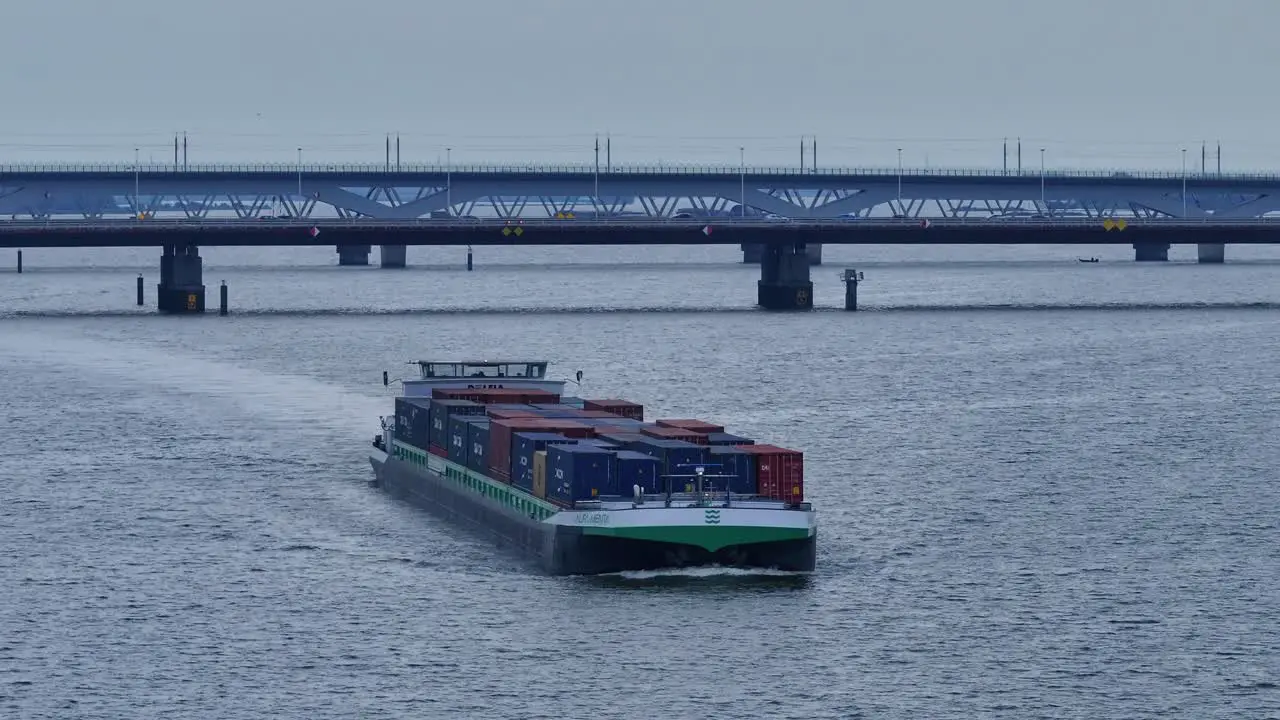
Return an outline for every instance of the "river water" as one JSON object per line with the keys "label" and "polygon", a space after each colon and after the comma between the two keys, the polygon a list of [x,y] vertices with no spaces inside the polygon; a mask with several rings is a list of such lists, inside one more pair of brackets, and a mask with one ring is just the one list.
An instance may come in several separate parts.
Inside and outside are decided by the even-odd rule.
{"label": "river water", "polygon": [[[1171,264],[1133,264],[1129,248],[830,248],[814,279],[818,311],[797,316],[754,311],[756,268],[739,265],[735,248],[481,249],[469,274],[458,249],[410,249],[411,269],[337,268],[332,249],[204,249],[210,307],[227,280],[233,314],[167,318],[153,312],[156,250],[27,251],[27,273],[0,272],[0,700],[0,716],[18,718],[851,718],[1265,718],[1280,708],[1280,490],[1277,485],[1280,384],[1280,249],[1229,247],[1227,266],[1196,266],[1193,248],[1176,248]],[[543,578],[485,543],[370,489],[366,449],[391,401],[380,374],[404,375],[408,359],[545,358],[565,378],[582,369],[585,396],[618,396],[644,403],[648,416],[694,416],[806,453],[807,494],[820,510],[819,568],[810,576],[708,569],[581,578]],[[865,271],[864,312],[844,313],[838,272],[848,266]],[[147,307],[134,307],[134,276],[147,275]]]}

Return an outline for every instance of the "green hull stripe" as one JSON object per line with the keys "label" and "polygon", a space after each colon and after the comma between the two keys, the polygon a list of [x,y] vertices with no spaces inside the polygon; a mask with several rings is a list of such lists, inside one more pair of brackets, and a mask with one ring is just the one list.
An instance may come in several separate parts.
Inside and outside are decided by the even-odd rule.
{"label": "green hull stripe", "polygon": [[650,526],[646,527],[584,527],[583,532],[587,535],[608,536],[638,540],[698,546],[712,552],[729,546],[806,539],[809,535],[809,530],[801,528],[761,527],[743,526]]}

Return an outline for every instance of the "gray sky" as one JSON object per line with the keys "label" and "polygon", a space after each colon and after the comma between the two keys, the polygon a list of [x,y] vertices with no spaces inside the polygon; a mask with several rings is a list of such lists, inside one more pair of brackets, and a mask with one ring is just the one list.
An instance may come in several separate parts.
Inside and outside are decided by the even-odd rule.
{"label": "gray sky", "polygon": [[816,135],[821,165],[894,165],[898,146],[907,165],[999,166],[1001,137],[1023,135],[1024,165],[1039,166],[1038,147],[1046,147],[1047,166],[1178,167],[1183,144],[1190,164],[1199,164],[1201,139],[1224,142],[1224,169],[1280,168],[1280,142],[1272,136],[1280,104],[1272,73],[1280,64],[1277,0],[1224,0],[1216,4],[1178,0],[787,0],[364,0],[227,0],[200,3],[170,0],[17,0],[6,4],[0,34],[5,100],[0,117],[0,161],[132,160],[134,145],[159,161],[172,157],[172,132],[189,131],[192,160],[293,161],[299,144],[311,160],[381,161],[385,132],[400,132],[404,161],[434,161],[451,144],[454,162],[556,160],[590,162],[594,133],[611,134],[614,162],[738,162],[738,146],[744,146],[748,164],[798,164],[800,135]]}

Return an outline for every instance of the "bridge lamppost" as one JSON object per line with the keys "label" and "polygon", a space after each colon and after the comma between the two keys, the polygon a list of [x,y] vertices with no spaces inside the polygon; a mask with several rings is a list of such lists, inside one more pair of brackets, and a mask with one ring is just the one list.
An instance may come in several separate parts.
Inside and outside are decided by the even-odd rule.
{"label": "bridge lamppost", "polygon": [[1186,148],[1181,148],[1182,164],[1182,218],[1186,219],[1186,204],[1187,198],[1186,183],[1187,179],[1186,172]]}
{"label": "bridge lamppost", "polygon": [[745,154],[744,147],[740,146],[740,214],[744,221],[746,217],[745,200]]}
{"label": "bridge lamppost", "polygon": [[299,197],[299,202],[301,202],[302,194],[302,148],[298,146],[297,151],[297,193]]}
{"label": "bridge lamppost", "polygon": [[1046,201],[1045,184],[1045,148],[1040,148],[1040,164],[1041,186],[1041,204],[1043,210],[1046,214],[1048,210]]}
{"label": "bridge lamppost", "polygon": [[451,147],[446,147],[446,193],[447,211],[450,217],[452,216],[451,187]]}
{"label": "bridge lamppost", "polygon": [[137,219],[141,219],[142,213],[140,202],[140,196],[139,189],[140,181],[139,148],[135,147],[135,161],[134,165],[135,185],[135,191],[134,195],[135,205],[135,215]]}
{"label": "bridge lamppost", "polygon": [[901,210],[902,200],[902,148],[897,148],[897,201],[899,206],[899,210]]}

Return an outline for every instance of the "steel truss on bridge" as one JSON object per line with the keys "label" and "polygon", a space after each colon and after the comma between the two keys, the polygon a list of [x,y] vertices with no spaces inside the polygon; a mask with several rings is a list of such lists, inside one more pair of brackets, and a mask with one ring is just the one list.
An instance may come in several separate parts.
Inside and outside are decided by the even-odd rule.
{"label": "steel truss on bridge", "polygon": [[399,167],[378,165],[244,166],[0,166],[0,219],[133,217],[248,218],[270,216],[405,219],[439,215],[511,218],[691,217],[739,217],[745,214],[807,219],[847,217],[974,218],[1249,218],[1280,211],[1280,177],[1267,175],[1182,174],[1102,171],[1080,172],[842,169],[802,172],[793,168],[669,167],[612,167],[600,172],[589,166],[439,166]]}

